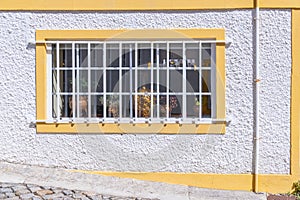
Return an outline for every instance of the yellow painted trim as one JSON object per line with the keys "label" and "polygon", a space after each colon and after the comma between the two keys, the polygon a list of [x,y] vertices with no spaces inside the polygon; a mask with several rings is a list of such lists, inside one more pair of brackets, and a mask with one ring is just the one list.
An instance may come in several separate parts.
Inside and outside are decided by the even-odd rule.
{"label": "yellow painted trim", "polygon": [[[253,191],[254,187],[253,183],[254,175],[250,174],[211,174],[189,173],[156,172],[106,172],[96,171],[74,170],[69,171],[75,172],[91,174],[110,176],[118,177],[123,178],[131,178],[135,179],[148,181],[163,182],[173,184],[187,185],[192,186],[204,188],[218,189],[229,190],[236,190]],[[259,175],[259,185],[260,191],[274,193],[285,193],[291,190],[292,183],[294,180],[291,175],[266,175],[262,174],[264,175]]]}
{"label": "yellow painted trim", "polygon": [[152,125],[144,124],[93,124],[55,124],[37,123],[37,133],[68,133],[70,134],[77,133],[96,134],[94,133],[102,134],[129,133],[152,134],[209,134],[207,133],[216,134],[224,134],[226,125],[225,123],[221,124],[203,124],[199,125],[187,124],[183,125],[175,124],[150,124]]}
{"label": "yellow painted trim", "polygon": [[41,0],[1,0],[0,10],[111,10],[115,11],[120,10],[187,10],[210,9],[231,9],[248,8],[252,8],[253,6],[252,0],[225,0],[191,0],[187,1],[175,0],[163,0],[165,1],[157,0],[148,1],[144,0],[116,0],[112,1],[108,0],[101,1],[97,0],[87,0],[83,1],[79,0],[67,0],[63,1],[59,0],[53,0],[49,1]]}
{"label": "yellow painted trim", "polygon": [[300,8],[300,1],[296,0],[260,0],[260,7],[263,8],[274,8],[278,9],[289,8]]}
{"label": "yellow painted trim", "polygon": [[[54,0],[49,1],[41,0],[1,0],[0,10],[42,10],[46,11],[53,10],[68,10],[72,11],[76,10],[80,11],[95,10],[103,10],[101,11],[109,10],[113,11],[128,10],[191,10],[214,9],[249,9],[254,8],[254,0],[209,0],[191,0],[187,1],[177,0],[164,0],[166,1],[156,0],[149,1],[141,0],[117,0],[111,1],[87,0],[83,1],[79,0],[64,0],[66,1]],[[261,0],[261,8],[299,8],[300,4],[298,0]]]}
{"label": "yellow painted trim", "polygon": [[36,47],[36,94],[37,94],[36,105],[37,108],[36,113],[37,119],[46,119],[46,100],[47,90],[44,89],[47,87],[46,70],[46,50],[45,45],[37,44]]}
{"label": "yellow painted trim", "polygon": [[295,8],[292,12],[292,77],[291,100],[291,174],[296,176],[300,176],[300,162],[299,158],[300,154],[300,144],[299,146],[300,138],[299,136],[300,132],[300,10]]}
{"label": "yellow painted trim", "polygon": [[225,65],[225,56],[225,45],[224,43],[216,46],[216,56],[217,54],[216,63],[216,67],[217,65],[216,71],[217,69],[216,76],[217,76],[216,81],[216,89],[217,93],[216,98],[217,96],[216,102],[217,110],[217,118],[224,119],[226,118],[225,113],[226,113],[225,104],[225,84],[226,86],[225,80],[227,80],[223,77],[227,76],[225,74]]}
{"label": "yellow painted trim", "polygon": [[160,29],[162,30],[154,29],[146,29],[138,30],[124,29],[119,30],[36,30],[36,41],[57,40],[115,40],[128,39],[126,40],[135,39],[178,39],[209,38],[220,40],[225,40],[225,29]]}
{"label": "yellow painted trim", "polygon": [[[46,56],[46,50],[44,42],[48,40],[112,40],[132,40],[145,39],[149,40],[180,39],[207,39],[225,40],[225,29],[175,29],[171,30],[37,30],[36,35],[36,39],[39,43],[36,48],[36,54],[37,72],[36,77],[37,81],[37,120],[46,120],[46,93],[47,89],[46,82],[47,73]],[[226,126],[225,122],[223,123],[194,125],[190,124],[178,125],[180,124],[150,124],[152,125],[144,124],[78,124],[57,124],[37,123],[37,132],[40,133],[145,133],[176,134],[204,134],[211,133],[224,134]],[[216,43],[216,58],[217,74],[216,78],[217,82],[217,113],[216,117],[219,119],[225,119],[225,43]]]}

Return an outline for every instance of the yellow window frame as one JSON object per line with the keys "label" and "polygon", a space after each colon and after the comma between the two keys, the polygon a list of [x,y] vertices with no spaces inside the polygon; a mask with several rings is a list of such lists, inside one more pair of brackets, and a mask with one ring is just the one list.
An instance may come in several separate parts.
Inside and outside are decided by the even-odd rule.
{"label": "yellow window frame", "polygon": [[[1,0],[0,10],[69,10],[87,11],[90,10],[110,10],[114,11],[131,10],[133,11],[138,10],[192,10],[215,9],[251,9],[255,7],[255,0],[195,0],[184,1],[180,0],[167,0],[163,1],[159,0],[146,1],[138,0],[117,0],[111,1],[87,0],[83,1],[79,0],[65,0],[67,1],[55,0],[48,1],[42,0],[27,1],[21,0]],[[300,8],[300,4],[299,0],[260,0],[260,8]]]}
{"label": "yellow window frame", "polygon": [[[47,62],[46,41],[51,40],[109,40],[114,39],[118,40],[123,39],[130,39],[134,40],[141,39],[180,39],[184,38],[197,39],[206,39],[225,40],[225,29],[173,29],[171,30],[37,30],[36,33],[36,94],[36,119],[37,117],[36,129],[38,133],[117,133],[121,134],[125,133],[176,134],[205,134],[212,133],[225,134],[226,121],[222,120],[214,123],[200,124],[117,124],[101,123],[97,124],[79,123],[46,123],[47,115]],[[225,119],[225,42],[216,43],[216,119]]]}

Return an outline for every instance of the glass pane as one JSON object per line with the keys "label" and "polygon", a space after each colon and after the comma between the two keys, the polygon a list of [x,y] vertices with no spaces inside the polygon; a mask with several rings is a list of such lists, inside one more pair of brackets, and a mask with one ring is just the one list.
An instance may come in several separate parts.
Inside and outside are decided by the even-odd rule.
{"label": "glass pane", "polygon": [[103,67],[103,45],[101,44],[91,44],[91,67]]}
{"label": "glass pane", "polygon": [[148,118],[151,117],[151,96],[150,94],[146,94],[144,95],[138,95],[137,98],[137,109],[138,117]]}
{"label": "glass pane", "polygon": [[58,100],[57,99],[57,95],[52,95],[52,116],[53,118],[57,118],[58,113],[57,110],[57,106]]}
{"label": "glass pane", "polygon": [[132,118],[133,116],[132,112],[130,115],[130,110],[132,109],[132,105],[131,104],[133,98],[134,100],[134,97],[129,95],[122,95],[122,117]]}
{"label": "glass pane", "polygon": [[135,66],[135,44],[123,44],[122,47],[122,67],[131,67]]}
{"label": "glass pane", "polygon": [[149,44],[138,44],[138,67],[151,67],[151,45]]}
{"label": "glass pane", "polygon": [[119,117],[119,96],[117,95],[107,95],[107,117]]}
{"label": "glass pane", "polygon": [[52,68],[56,68],[57,64],[57,51],[56,44],[52,44]]}
{"label": "glass pane", "polygon": [[102,118],[103,116],[103,95],[91,95],[91,117],[93,117]]}
{"label": "glass pane", "polygon": [[182,67],[183,65],[183,44],[181,43],[176,43],[174,44],[170,44],[169,49],[169,66],[172,67]]}
{"label": "glass pane", "polygon": [[70,44],[59,44],[59,67],[72,67],[72,45]]}
{"label": "glass pane", "polygon": [[160,69],[159,74],[159,92],[167,92],[167,86],[168,88],[167,81],[167,70],[164,70]]}
{"label": "glass pane", "polygon": [[88,67],[88,45],[86,44],[77,44],[75,45],[76,47],[76,66],[79,67]]}
{"label": "glass pane", "polygon": [[169,98],[169,105],[170,117],[173,117],[178,118],[182,117],[182,95],[170,95]]}
{"label": "glass pane", "polygon": [[188,67],[192,67],[196,69],[199,64],[199,44],[197,43],[191,43],[189,44],[190,43],[186,44],[186,66]]}
{"label": "glass pane", "polygon": [[[133,88],[135,84],[135,77],[133,73],[130,73],[130,70],[122,70],[122,92],[132,92],[134,91]],[[132,81],[130,84],[130,77],[131,76]],[[130,91],[130,87],[131,85],[131,89]]]}
{"label": "glass pane", "polygon": [[211,49],[202,49],[202,54],[201,52],[202,58],[202,67],[211,67]]}
{"label": "glass pane", "polygon": [[202,118],[211,118],[211,96],[209,95],[203,95],[202,98]]}
{"label": "glass pane", "polygon": [[81,70],[80,69],[79,74],[78,80],[75,80],[78,82],[79,86],[79,92],[88,92],[88,71],[86,70]]}
{"label": "glass pane", "polygon": [[211,92],[211,71],[209,70],[202,70],[202,92]]}
{"label": "glass pane", "polygon": [[[73,84],[72,77],[72,70],[61,70],[59,71],[60,77],[59,76],[60,89],[59,87],[60,91],[61,92],[72,92],[72,82]],[[54,86],[55,88],[55,85]]]}
{"label": "glass pane", "polygon": [[58,91],[57,84],[57,73],[56,69],[54,70],[52,70],[52,93],[54,94]]}
{"label": "glass pane", "polygon": [[107,70],[106,73],[106,91],[109,92],[118,92],[119,90],[119,71],[117,70]]}
{"label": "glass pane", "polygon": [[72,95],[61,95],[58,100],[59,105],[60,109],[60,116],[63,117],[72,117],[73,115],[73,108]]}
{"label": "glass pane", "polygon": [[156,94],[158,86],[157,81],[157,70],[156,67],[153,71],[153,92],[155,92]]}
{"label": "glass pane", "polygon": [[169,74],[170,78],[169,76],[170,81],[170,85],[169,85],[171,92],[180,92],[184,91],[182,89],[182,78],[183,80],[182,74],[182,70],[170,70]]}
{"label": "glass pane", "polygon": [[195,92],[193,93],[199,92],[199,71],[197,70],[186,70],[186,80],[187,78],[186,84],[186,88],[187,92]]}
{"label": "glass pane", "polygon": [[151,70],[138,70],[138,92],[140,92],[139,90],[143,87],[147,88],[147,91],[150,92],[151,92]]}
{"label": "glass pane", "polygon": [[155,44],[154,45],[154,50],[153,48],[154,54],[153,52],[154,67],[157,67],[157,64],[159,64],[159,67],[166,67],[167,65],[166,66],[167,56],[167,45],[165,44],[157,43]]}
{"label": "glass pane", "polygon": [[103,71],[101,70],[91,70],[91,92],[103,92]]}
{"label": "glass pane", "polygon": [[159,95],[158,102],[159,100],[159,115],[158,117],[162,118],[167,117],[167,111],[168,113],[167,104],[167,96],[165,95]]}
{"label": "glass pane", "polygon": [[199,118],[199,112],[200,106],[199,95],[187,95],[187,102],[186,107],[187,113],[187,117],[194,118]]}
{"label": "glass pane", "polygon": [[106,63],[107,67],[119,67],[119,44],[107,44],[106,49]]}
{"label": "glass pane", "polygon": [[78,112],[79,116],[77,117],[88,117],[88,96],[86,95],[80,95],[79,98],[79,114]]}

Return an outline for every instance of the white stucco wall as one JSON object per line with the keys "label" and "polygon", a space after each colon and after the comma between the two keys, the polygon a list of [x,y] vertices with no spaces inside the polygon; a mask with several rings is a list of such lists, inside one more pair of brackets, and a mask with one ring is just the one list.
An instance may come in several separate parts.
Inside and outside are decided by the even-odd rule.
{"label": "white stucco wall", "polygon": [[[253,15],[252,10],[225,10],[223,11],[154,12],[45,12],[0,12],[0,160],[28,164],[109,171],[161,171],[184,172],[217,173],[252,173],[253,131],[253,65]],[[227,37],[234,41],[226,51],[226,113],[228,118],[232,120],[224,135],[83,135],[47,134],[37,135],[34,128],[29,128],[29,123],[35,119],[35,49],[28,46],[28,41],[35,41],[35,29],[119,29],[122,28],[138,29],[151,28],[225,28]],[[289,173],[290,143],[290,86],[291,64],[291,10],[263,10],[261,14],[261,130],[260,173]]]}

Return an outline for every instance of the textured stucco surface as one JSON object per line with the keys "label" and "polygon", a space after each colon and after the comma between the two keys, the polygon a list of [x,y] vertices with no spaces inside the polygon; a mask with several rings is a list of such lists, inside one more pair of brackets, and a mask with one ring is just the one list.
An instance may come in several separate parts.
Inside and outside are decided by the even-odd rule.
{"label": "textured stucco surface", "polygon": [[[38,165],[110,171],[161,171],[184,172],[217,173],[251,173],[253,156],[253,63],[253,14],[251,10],[226,11],[176,12],[103,12],[0,12],[0,111],[0,159],[5,161]],[[151,28],[225,28],[227,37],[234,41],[226,50],[226,113],[228,118],[232,120],[225,135],[87,135],[44,134],[37,135],[34,128],[29,127],[30,122],[35,120],[35,49],[28,46],[28,42],[35,40],[35,29],[119,29],[122,28],[138,29]],[[261,12],[261,121],[260,173],[289,173],[290,143],[290,84],[291,62],[291,10],[266,10]]]}

